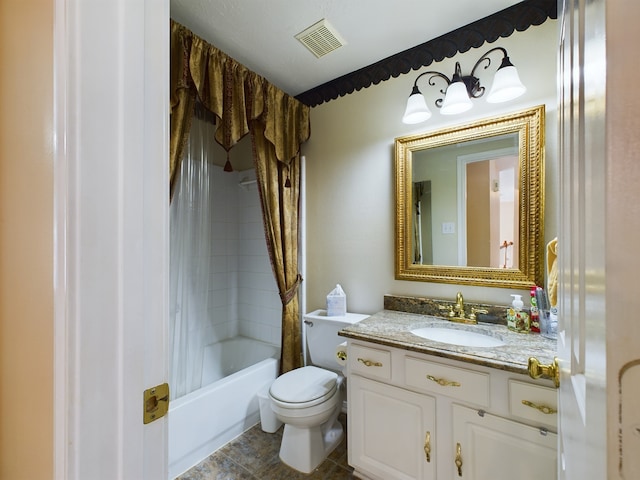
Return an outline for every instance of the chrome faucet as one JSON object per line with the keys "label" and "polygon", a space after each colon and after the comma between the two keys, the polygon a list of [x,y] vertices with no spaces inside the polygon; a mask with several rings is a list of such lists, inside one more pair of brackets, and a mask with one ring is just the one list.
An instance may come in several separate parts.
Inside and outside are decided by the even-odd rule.
{"label": "chrome faucet", "polygon": [[463,296],[461,292],[457,292],[455,305],[440,305],[438,306],[440,310],[448,310],[448,318],[450,321],[464,323],[477,324],[477,319],[476,314],[481,313],[487,314],[489,312],[485,309],[481,309],[472,307],[470,313],[467,318],[465,311],[465,308]]}

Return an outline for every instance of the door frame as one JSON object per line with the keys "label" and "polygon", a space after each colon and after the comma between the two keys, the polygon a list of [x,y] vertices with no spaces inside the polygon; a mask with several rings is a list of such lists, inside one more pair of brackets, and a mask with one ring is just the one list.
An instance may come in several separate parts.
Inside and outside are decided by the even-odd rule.
{"label": "door frame", "polygon": [[57,479],[111,478],[134,479],[167,478],[167,418],[143,426],[143,390],[167,380],[168,271],[169,0],[113,0],[109,2],[89,2],[81,0],[54,0],[53,50],[54,90],[53,148],[54,152],[54,474]]}

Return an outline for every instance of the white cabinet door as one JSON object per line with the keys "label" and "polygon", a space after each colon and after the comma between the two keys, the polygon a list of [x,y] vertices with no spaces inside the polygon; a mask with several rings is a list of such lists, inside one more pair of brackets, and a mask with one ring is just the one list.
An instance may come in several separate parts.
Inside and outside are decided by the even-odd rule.
{"label": "white cabinet door", "polygon": [[454,458],[450,459],[454,471],[453,478],[468,480],[514,480],[552,480],[557,478],[557,435],[549,432],[485,413],[481,416],[477,410],[453,404],[452,408],[453,422],[453,436]]}
{"label": "white cabinet door", "polygon": [[419,394],[360,377],[352,374],[349,378],[349,463],[357,469],[372,477],[386,480],[435,479],[435,460],[437,452],[435,425],[435,399],[427,395]]}

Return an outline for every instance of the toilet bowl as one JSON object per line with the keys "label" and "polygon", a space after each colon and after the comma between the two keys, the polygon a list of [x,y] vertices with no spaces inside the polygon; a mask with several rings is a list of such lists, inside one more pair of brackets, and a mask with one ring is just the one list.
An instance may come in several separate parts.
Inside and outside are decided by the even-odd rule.
{"label": "toilet bowl", "polygon": [[344,377],[336,373],[313,366],[308,366],[293,370],[278,377],[271,386],[269,393],[271,400],[271,407],[277,418],[285,424],[280,451],[280,459],[286,464],[302,473],[311,473],[330,454],[341,441],[344,435],[343,427],[338,420],[342,407]]}
{"label": "toilet bowl", "polygon": [[287,372],[276,379],[269,389],[271,407],[277,418],[285,424],[280,451],[280,460],[289,466],[303,473],[311,473],[341,441],[344,436],[343,428],[338,419],[345,397],[345,380],[336,358],[336,348],[341,342],[338,332],[345,327],[367,318],[369,315],[348,313],[344,316],[327,316],[326,310],[317,310],[304,316],[304,325],[310,361],[310,365]]}

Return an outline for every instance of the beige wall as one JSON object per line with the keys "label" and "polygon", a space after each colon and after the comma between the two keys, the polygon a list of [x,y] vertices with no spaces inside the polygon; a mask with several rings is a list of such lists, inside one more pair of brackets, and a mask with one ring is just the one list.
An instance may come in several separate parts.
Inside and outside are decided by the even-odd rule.
{"label": "beige wall", "polygon": [[53,2],[49,0],[0,0],[0,382],[0,478],[37,480],[53,478],[53,216],[52,196],[53,168],[52,142],[53,40]]}
{"label": "beige wall", "polygon": [[[454,70],[455,61],[460,61],[464,74],[468,73],[478,58],[492,46],[504,46],[528,89],[524,96],[506,104],[489,105],[482,99],[474,101],[474,108],[465,114],[453,117],[443,117],[436,111],[427,123],[409,126],[401,122],[406,100],[419,70],[314,107],[311,113],[312,134],[310,140],[302,146],[306,159],[306,240],[307,260],[305,281],[306,311],[324,307],[326,294],[339,282],[347,293],[348,309],[353,312],[374,313],[382,308],[384,293],[402,294],[440,298],[454,298],[456,291],[461,290],[467,299],[509,304],[511,290],[394,280],[394,195],[393,144],[396,137],[433,130],[490,116],[506,113],[546,103],[547,121],[546,207],[545,236],[548,241],[556,235],[557,175],[556,140],[556,96],[557,20],[548,20],[544,24],[454,57],[420,70],[437,70],[449,74]],[[428,102],[435,100],[438,88],[422,88]],[[489,79],[494,70],[490,68]]]}

